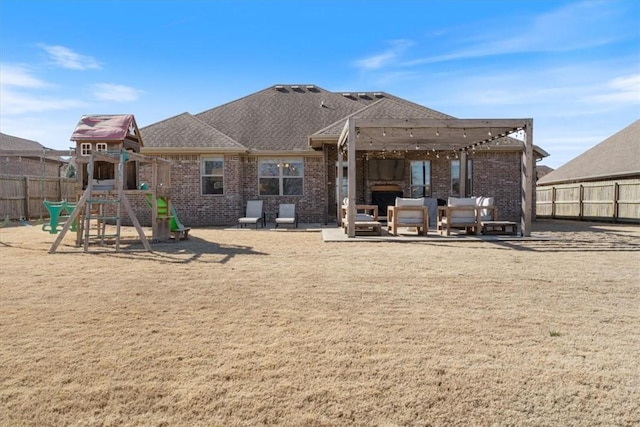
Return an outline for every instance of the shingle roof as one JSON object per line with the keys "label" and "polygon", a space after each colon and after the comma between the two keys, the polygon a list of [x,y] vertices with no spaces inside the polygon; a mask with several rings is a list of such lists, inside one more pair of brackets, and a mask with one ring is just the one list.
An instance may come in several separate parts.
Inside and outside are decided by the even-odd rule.
{"label": "shingle roof", "polygon": [[385,94],[379,93],[337,93],[327,91],[314,85],[276,85],[250,95],[196,115],[199,119],[224,133],[239,143],[251,149],[292,151],[297,150],[311,150],[307,143],[308,136],[369,104],[373,103]]}
{"label": "shingle roof", "polygon": [[209,148],[246,150],[246,148],[226,135],[190,114],[185,112],[181,114],[146,127],[142,128],[141,132],[144,136],[147,148]]}
{"label": "shingle roof", "polygon": [[546,175],[538,181],[539,185],[567,182],[572,182],[610,178],[621,176],[640,175],[640,119],[633,123],[552,172]]}
{"label": "shingle roof", "polygon": [[0,133],[0,150],[41,150],[45,148],[39,143],[35,141],[13,136],[4,133]]}
{"label": "shingle roof", "polygon": [[414,118],[437,119],[447,119],[454,118],[443,113],[394,97],[387,95],[374,103],[364,107],[357,111],[345,117],[314,133],[313,135],[339,135],[341,132],[346,122],[350,117],[359,118]]}

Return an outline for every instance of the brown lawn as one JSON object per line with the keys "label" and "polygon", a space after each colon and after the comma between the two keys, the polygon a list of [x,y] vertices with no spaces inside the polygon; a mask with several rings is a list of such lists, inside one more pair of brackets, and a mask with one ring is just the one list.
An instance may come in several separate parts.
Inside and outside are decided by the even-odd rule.
{"label": "brown lawn", "polygon": [[46,253],[55,237],[35,226],[0,228],[0,426],[73,426],[253,426],[257,425],[322,426],[514,425],[523,426],[637,426],[640,422],[640,226],[547,221],[535,223],[535,235],[553,238],[546,241],[486,242],[444,240],[435,242],[323,243],[320,232],[278,232],[267,230],[195,229],[189,242],[153,244],[154,251],[82,253],[69,234],[55,255]]}

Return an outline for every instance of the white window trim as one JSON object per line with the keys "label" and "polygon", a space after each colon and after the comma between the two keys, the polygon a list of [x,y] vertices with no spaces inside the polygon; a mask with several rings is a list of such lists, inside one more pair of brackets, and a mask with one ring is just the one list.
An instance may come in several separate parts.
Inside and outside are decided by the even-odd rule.
{"label": "white window trim", "polygon": [[[201,195],[206,196],[219,196],[224,195],[225,189],[225,184],[224,167],[225,161],[223,156],[208,156],[206,157],[201,157],[200,162],[200,179]],[[223,186],[222,193],[217,194],[213,193],[204,193],[203,178],[205,177],[222,177]],[[221,174],[205,174],[205,161],[221,161],[223,170]]]}
{"label": "white window trim", "polygon": [[80,146],[80,155],[83,156],[90,156],[91,154],[92,148],[92,144],[90,143],[81,143]]}
{"label": "white window trim", "polygon": [[[304,157],[266,157],[258,159],[257,167],[258,167],[257,173],[258,181],[258,192],[260,196],[269,197],[299,197],[304,195]],[[260,194],[260,178],[269,179],[273,179],[278,178],[279,194],[268,195],[264,194]],[[290,195],[284,195],[284,178],[291,179],[298,179],[302,180],[302,194]],[[282,164],[287,164],[293,162],[298,162],[302,164],[302,174],[299,176],[284,176],[283,172],[283,168],[279,167]],[[278,176],[264,176],[260,175],[260,165],[265,162],[278,164]]]}

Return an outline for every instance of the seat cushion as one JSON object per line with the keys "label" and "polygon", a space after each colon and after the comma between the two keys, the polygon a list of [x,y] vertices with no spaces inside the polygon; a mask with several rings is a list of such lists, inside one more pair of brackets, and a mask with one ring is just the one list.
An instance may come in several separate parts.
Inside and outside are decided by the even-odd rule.
{"label": "seat cushion", "polygon": [[[481,207],[490,207],[494,206],[494,197],[476,197],[476,206]],[[490,209],[482,209],[480,214],[481,220],[485,220],[485,221],[493,219],[492,210]]]}
{"label": "seat cushion", "polygon": [[475,221],[476,215],[475,207],[476,207],[476,197],[460,198],[450,197],[448,200],[448,207],[458,207],[469,208],[467,209],[455,209],[450,211],[451,221],[456,222],[456,221],[463,222],[471,222]]}
{"label": "seat cushion", "polygon": [[[425,212],[416,210],[405,211],[400,210],[396,213],[398,222],[403,223],[419,224],[424,221],[423,214]],[[403,198],[397,197],[395,201],[395,207],[412,206],[416,206],[425,207],[425,198]]]}
{"label": "seat cushion", "polygon": [[424,206],[425,202],[424,198],[406,198],[396,197],[395,202],[395,206]]}

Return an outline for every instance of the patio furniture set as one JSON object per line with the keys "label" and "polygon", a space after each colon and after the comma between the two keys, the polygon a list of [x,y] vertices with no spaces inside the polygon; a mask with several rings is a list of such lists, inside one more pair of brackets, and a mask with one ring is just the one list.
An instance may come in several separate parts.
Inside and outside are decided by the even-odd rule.
{"label": "patio furniture set", "polygon": [[[470,234],[509,234],[516,235],[519,229],[516,222],[498,220],[498,210],[492,197],[449,198],[446,206],[437,206],[437,200],[432,198],[408,198],[396,197],[395,204],[387,207],[386,228],[388,234],[396,236],[402,233],[403,229],[415,230],[416,234],[427,236],[430,225],[435,225],[438,234],[449,236],[452,230],[460,230]],[[356,204],[355,209],[355,219],[354,223],[357,234],[381,235],[383,226],[379,214],[379,206],[372,204]],[[238,219],[238,228],[252,225],[266,227],[266,214],[261,200],[247,201],[245,216]],[[280,204],[275,223],[275,228],[284,225],[298,226],[298,217],[295,204]],[[346,234],[349,214],[348,198],[344,198],[341,208],[341,224]]]}
{"label": "patio furniture set", "polygon": [[[464,231],[468,234],[508,234],[517,235],[518,227],[516,222],[498,220],[498,210],[494,203],[494,197],[485,197],[449,198],[446,206],[437,206],[437,200],[432,198],[406,198],[396,197],[394,206],[388,206],[386,230],[391,235],[399,235],[402,229],[415,230],[416,234],[426,236],[430,225],[435,225],[437,233],[441,235],[449,236],[452,230],[459,230]],[[355,229],[357,234],[368,234],[381,235],[382,226],[379,220],[378,209],[376,205],[358,205],[356,207]],[[342,226],[347,233],[348,215],[348,202],[345,198],[341,209],[342,215]]]}

